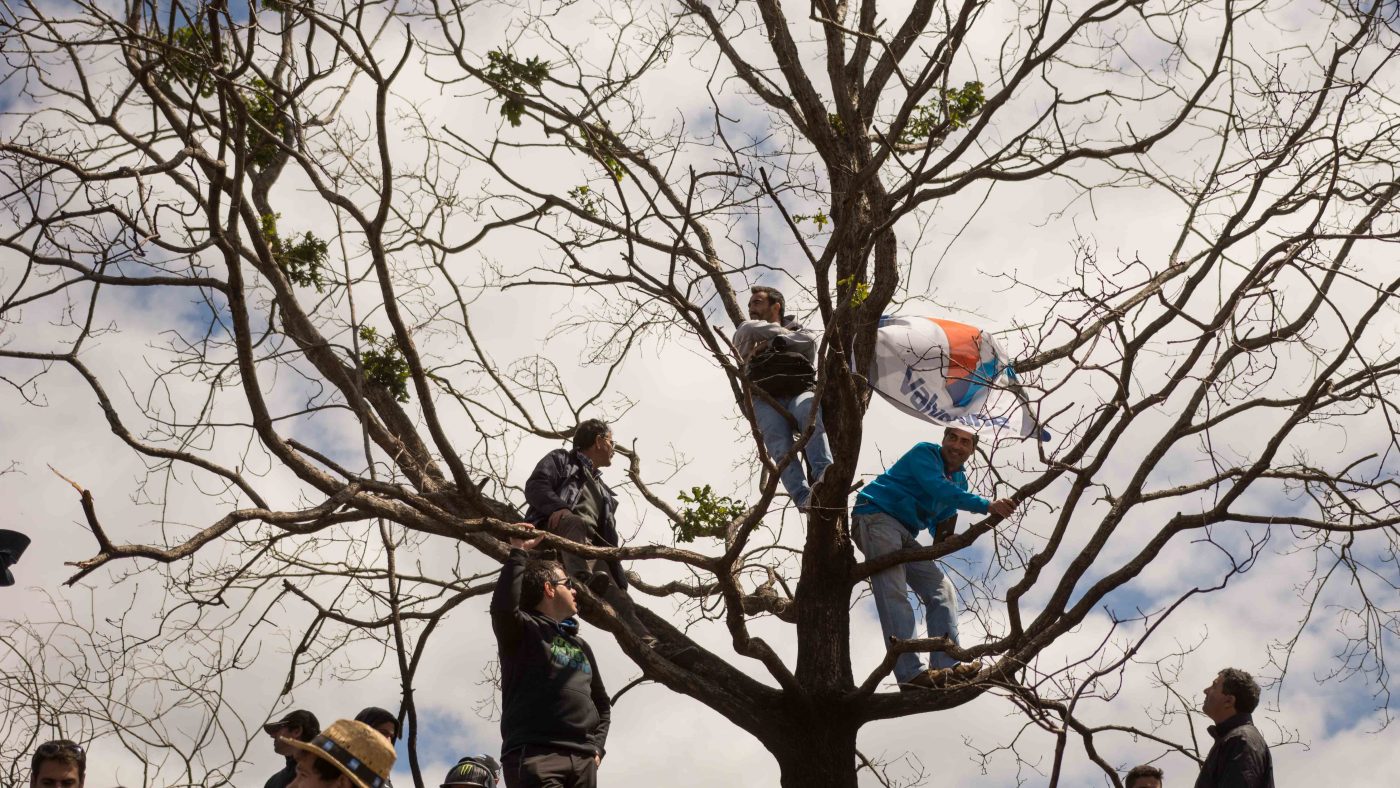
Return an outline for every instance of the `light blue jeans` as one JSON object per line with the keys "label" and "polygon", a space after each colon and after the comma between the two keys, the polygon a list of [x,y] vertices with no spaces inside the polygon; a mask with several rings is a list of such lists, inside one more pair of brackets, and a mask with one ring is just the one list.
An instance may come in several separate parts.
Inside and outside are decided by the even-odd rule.
{"label": "light blue jeans", "polygon": [[810,495],[809,479],[815,481],[832,462],[830,447],[825,433],[820,410],[813,391],[807,391],[790,398],[773,397],[797,422],[799,428],[795,429],[782,414],[757,395],[753,397],[755,416],[766,450],[775,463],[780,462],[795,444],[798,431],[805,426],[813,408],[818,407],[812,436],[803,447],[811,477],[805,476],[800,458],[795,457],[782,468],[780,478],[784,488],[797,506],[805,506]]}
{"label": "light blue jeans", "polygon": [[[911,588],[926,608],[928,637],[946,637],[959,646],[957,622],[957,592],[934,560],[922,560],[904,563],[881,571],[871,577],[872,590],[886,645],[892,636],[906,641],[914,636],[915,620],[908,593]],[[868,560],[897,551],[920,546],[913,535],[896,519],[884,513],[853,515],[852,538]],[[918,653],[904,653],[898,657],[894,670],[895,679],[902,684],[908,682],[924,669]],[[929,657],[931,668],[949,668],[958,662],[944,652],[930,652]]]}

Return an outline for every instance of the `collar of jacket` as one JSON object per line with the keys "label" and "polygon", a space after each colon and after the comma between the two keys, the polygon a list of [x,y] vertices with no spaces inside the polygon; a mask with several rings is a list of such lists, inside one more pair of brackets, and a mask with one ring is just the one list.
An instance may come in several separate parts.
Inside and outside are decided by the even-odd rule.
{"label": "collar of jacket", "polygon": [[1208,726],[1208,732],[1213,738],[1218,740],[1233,730],[1243,725],[1252,724],[1252,716],[1248,713],[1239,713],[1216,725]]}
{"label": "collar of jacket", "polygon": [[534,616],[543,621],[547,622],[554,627],[557,631],[566,636],[573,637],[577,636],[580,629],[580,623],[576,616],[572,616],[561,621],[557,621],[536,609],[530,611]]}
{"label": "collar of jacket", "polygon": [[573,449],[572,453],[583,469],[596,476],[597,470],[592,462],[587,456],[577,449]]}

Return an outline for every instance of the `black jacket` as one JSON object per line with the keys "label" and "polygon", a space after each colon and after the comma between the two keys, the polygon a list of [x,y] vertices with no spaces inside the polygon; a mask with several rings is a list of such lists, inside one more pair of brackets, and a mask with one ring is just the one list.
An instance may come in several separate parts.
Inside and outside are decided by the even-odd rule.
{"label": "black jacket", "polygon": [[[543,529],[550,515],[561,509],[574,510],[582,495],[588,474],[592,474],[604,498],[595,544],[602,546],[618,547],[620,543],[615,520],[617,497],[585,456],[573,449],[555,449],[541,459],[526,482],[524,489],[527,504],[526,519],[538,528]],[[609,561],[608,565],[615,582],[622,588],[627,588],[627,581],[619,561]]]}
{"label": "black jacket", "polygon": [[1215,741],[1206,758],[1194,788],[1274,788],[1272,761],[1268,748],[1249,715],[1242,712],[1217,725],[1208,727],[1208,731]]}
{"label": "black jacket", "polygon": [[591,649],[576,632],[578,627],[555,621],[535,611],[520,610],[521,577],[527,554],[513,548],[500,573],[489,609],[500,656],[502,696],[502,754],[526,744],[547,745],[601,755],[610,723],[610,702]]}
{"label": "black jacket", "polygon": [[293,758],[287,756],[285,767],[276,773],[266,781],[264,788],[286,788],[296,778],[296,764]]}

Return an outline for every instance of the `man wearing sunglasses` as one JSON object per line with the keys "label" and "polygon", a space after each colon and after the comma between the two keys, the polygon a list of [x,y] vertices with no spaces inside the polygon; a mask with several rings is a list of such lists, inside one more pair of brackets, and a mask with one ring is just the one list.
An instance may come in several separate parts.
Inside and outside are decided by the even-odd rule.
{"label": "man wearing sunglasses", "polygon": [[512,549],[497,581],[489,611],[498,643],[502,697],[502,770],[507,788],[565,785],[594,788],[610,720],[610,701],[591,648],[578,634],[577,609],[574,582],[558,562],[529,558],[526,551],[538,545],[541,537],[512,539]]}
{"label": "man wearing sunglasses", "polygon": [[85,752],[81,746],[70,740],[61,739],[44,743],[36,749],[31,762],[31,788],[82,788],[85,777]]}

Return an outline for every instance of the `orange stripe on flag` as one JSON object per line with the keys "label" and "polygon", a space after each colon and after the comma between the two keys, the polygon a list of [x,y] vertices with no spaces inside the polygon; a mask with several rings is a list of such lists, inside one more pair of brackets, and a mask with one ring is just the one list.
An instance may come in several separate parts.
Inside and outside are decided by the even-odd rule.
{"label": "orange stripe on flag", "polygon": [[948,339],[951,355],[951,360],[947,376],[950,381],[964,379],[978,367],[981,361],[980,338],[981,329],[954,321],[932,318],[925,318],[942,328]]}

